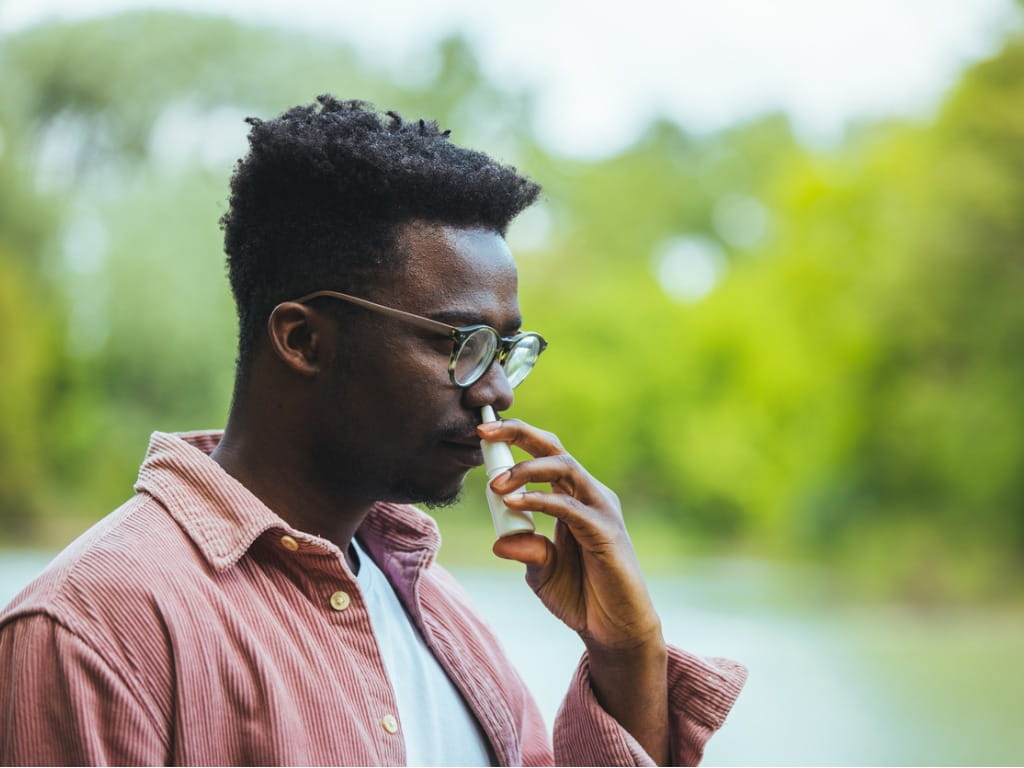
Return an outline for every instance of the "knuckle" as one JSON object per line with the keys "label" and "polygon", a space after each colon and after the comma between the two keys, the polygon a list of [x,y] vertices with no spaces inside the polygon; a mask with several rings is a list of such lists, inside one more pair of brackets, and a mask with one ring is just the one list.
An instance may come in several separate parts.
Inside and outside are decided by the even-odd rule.
{"label": "knuckle", "polygon": [[575,470],[580,466],[572,455],[567,453],[560,453],[555,456],[554,459],[565,468],[569,470]]}
{"label": "knuckle", "polygon": [[544,435],[545,438],[557,452],[564,454],[565,450],[560,440],[556,434],[552,432],[545,432]]}

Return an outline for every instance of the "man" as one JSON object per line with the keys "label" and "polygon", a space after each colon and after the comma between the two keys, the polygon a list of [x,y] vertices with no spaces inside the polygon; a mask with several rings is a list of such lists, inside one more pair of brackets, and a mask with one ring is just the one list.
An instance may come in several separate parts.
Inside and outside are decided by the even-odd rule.
{"label": "man", "polygon": [[[706,739],[721,724],[745,677],[741,666],[721,660],[702,660],[665,645],[614,494],[589,475],[552,434],[512,418],[481,425],[481,407],[504,411],[545,345],[537,334],[521,333],[515,265],[503,237],[507,225],[540,191],[535,184],[479,153],[457,147],[432,123],[379,115],[367,104],[324,98],[267,122],[251,119],[250,151],[233,173],[230,209],[223,219],[229,274],[240,322],[236,388],[225,432],[154,434],[132,499],[75,542],[0,615],[0,757],[3,763],[186,764],[633,764],[698,762]],[[555,540],[529,533],[498,539],[494,554],[525,563],[528,583],[547,607],[580,634],[587,648],[549,739],[534,703],[492,635],[448,574],[433,561],[440,542],[433,521],[408,503],[439,505],[455,499],[467,470],[481,462],[480,438],[517,445],[533,457],[490,482],[509,507],[557,517]],[[515,492],[526,483],[547,484],[549,491]]]}

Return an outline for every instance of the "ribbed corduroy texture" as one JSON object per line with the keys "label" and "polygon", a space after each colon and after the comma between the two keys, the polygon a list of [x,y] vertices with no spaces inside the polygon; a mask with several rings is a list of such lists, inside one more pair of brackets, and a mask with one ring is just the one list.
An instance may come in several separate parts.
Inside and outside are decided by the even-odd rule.
{"label": "ribbed corduroy texture", "polygon": [[[356,581],[339,550],[330,542],[292,529],[208,457],[221,433],[154,434],[133,499],[78,539],[0,615],[0,760],[3,764],[404,765],[403,738],[382,728],[383,716],[397,713],[393,694]],[[641,747],[602,710],[590,692],[585,658],[555,723],[554,750],[536,706],[497,641],[470,606],[464,592],[433,559],[440,542],[433,520],[411,507],[379,504],[359,532],[366,548],[390,580],[421,633],[474,712],[499,764],[649,764]],[[746,674],[732,662],[706,661],[673,649],[668,667],[674,750],[678,762],[697,762],[708,737],[722,723]],[[352,599],[345,611],[333,610],[329,597],[341,589]],[[281,542],[285,534],[300,543],[294,553]]]}

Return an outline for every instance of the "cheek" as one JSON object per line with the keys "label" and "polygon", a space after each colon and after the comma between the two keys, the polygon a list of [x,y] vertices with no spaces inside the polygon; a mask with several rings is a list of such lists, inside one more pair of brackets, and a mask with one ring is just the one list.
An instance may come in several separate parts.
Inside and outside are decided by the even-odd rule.
{"label": "cheek", "polygon": [[[447,369],[447,359],[430,353],[406,354],[402,358],[390,360],[380,366],[373,366],[374,374],[361,384],[365,410],[374,412],[365,415],[377,420],[381,427],[387,424],[386,431],[390,434],[405,432],[410,438],[413,431],[429,438],[436,431],[439,423],[450,421],[454,418],[450,412],[458,408],[462,392],[451,384]],[[371,367],[369,363],[364,370],[369,374]]]}
{"label": "cheek", "polygon": [[405,334],[392,334],[385,331],[375,333],[373,345],[351,343],[336,366],[338,382],[332,386],[335,393],[348,396],[341,407],[364,411],[353,414],[354,420],[387,424],[390,435],[404,419],[410,428],[415,424],[436,426],[439,417],[446,422],[454,418],[446,412],[458,409],[462,392],[451,384],[448,369],[451,350],[450,341],[440,345],[431,340]]}
{"label": "cheek", "polygon": [[450,355],[450,343],[441,346],[426,340],[415,338],[402,343],[391,343],[384,348],[386,359],[384,363],[389,375],[406,387],[417,390],[424,394],[447,388],[451,386],[448,370]]}

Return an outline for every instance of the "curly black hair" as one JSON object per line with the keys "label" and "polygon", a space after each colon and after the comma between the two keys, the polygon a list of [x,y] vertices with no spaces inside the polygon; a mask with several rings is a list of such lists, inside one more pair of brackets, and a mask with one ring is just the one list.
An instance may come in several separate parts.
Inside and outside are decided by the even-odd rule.
{"label": "curly black hair", "polygon": [[239,368],[242,373],[276,303],[320,289],[359,290],[378,273],[400,262],[396,227],[415,218],[458,226],[482,226],[504,234],[511,219],[537,199],[540,186],[480,152],[456,146],[434,121],[406,121],[393,110],[380,115],[370,103],[321,95],[314,104],[294,107],[271,121],[248,117],[250,152],[236,164],[232,177],[229,209],[222,218],[229,278],[239,317]]}

